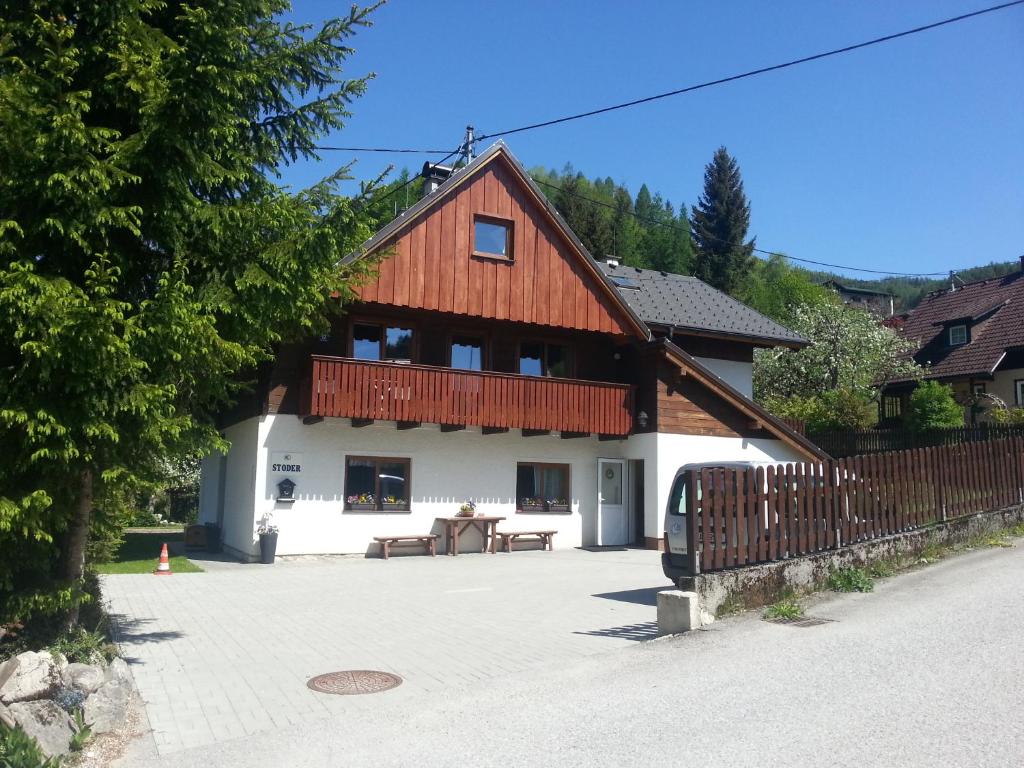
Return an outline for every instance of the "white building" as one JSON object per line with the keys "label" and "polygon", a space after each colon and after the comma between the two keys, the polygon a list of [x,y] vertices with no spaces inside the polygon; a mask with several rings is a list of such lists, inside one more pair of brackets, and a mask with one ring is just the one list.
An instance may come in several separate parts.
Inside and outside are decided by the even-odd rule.
{"label": "white building", "polygon": [[[670,482],[679,465],[696,461],[820,459],[821,451],[751,402],[751,364],[755,347],[806,344],[793,333],[696,279],[594,261],[505,146],[496,144],[371,238],[353,259],[382,256],[375,279],[365,285],[327,336],[280,349],[276,361],[261,371],[254,395],[222,419],[230,453],[208,457],[203,464],[200,521],[220,524],[226,552],[247,560],[258,558],[257,524],[270,511],[279,530],[278,554],[377,553],[373,537],[437,533],[465,500],[474,500],[478,513],[502,517],[498,531],[553,530],[555,547],[634,545],[659,547]],[[283,500],[278,484],[286,479],[295,484],[292,500]],[[468,538],[461,549],[480,548],[480,539]]]}

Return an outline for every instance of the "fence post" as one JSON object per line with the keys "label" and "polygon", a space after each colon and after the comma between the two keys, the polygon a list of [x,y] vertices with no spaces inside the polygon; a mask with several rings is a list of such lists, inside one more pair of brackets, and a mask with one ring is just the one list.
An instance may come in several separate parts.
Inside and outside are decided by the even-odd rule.
{"label": "fence post", "polygon": [[687,529],[686,533],[688,545],[687,552],[687,569],[692,576],[700,573],[700,548],[702,543],[699,538],[698,516],[699,516],[698,504],[697,485],[699,481],[699,473],[695,470],[688,470],[686,490],[687,497],[686,502],[687,515],[686,520]]}

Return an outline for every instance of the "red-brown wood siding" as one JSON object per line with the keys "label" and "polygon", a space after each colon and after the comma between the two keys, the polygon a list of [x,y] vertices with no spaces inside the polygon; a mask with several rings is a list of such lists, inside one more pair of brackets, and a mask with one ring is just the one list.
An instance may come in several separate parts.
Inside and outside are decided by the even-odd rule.
{"label": "red-brown wood siding", "polygon": [[[358,291],[364,301],[409,308],[436,310],[455,314],[625,335],[634,333],[623,310],[612,301],[599,279],[588,273],[574,249],[524,187],[504,159],[499,157],[431,207],[394,238],[380,247],[389,255],[381,261],[377,278]],[[511,262],[472,256],[473,218],[476,213],[489,214],[513,221]]]}
{"label": "red-brown wood siding", "polygon": [[632,393],[629,385],[447,369],[416,365],[374,362],[330,357],[312,356],[309,383],[300,412],[304,416],[345,417],[505,428],[552,430],[626,436],[632,429]]}

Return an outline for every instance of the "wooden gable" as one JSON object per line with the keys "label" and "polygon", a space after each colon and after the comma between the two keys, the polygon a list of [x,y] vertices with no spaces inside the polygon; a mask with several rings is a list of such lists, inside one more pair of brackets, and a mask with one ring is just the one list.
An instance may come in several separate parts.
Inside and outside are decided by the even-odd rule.
{"label": "wooden gable", "polygon": [[[646,332],[604,280],[590,260],[562,230],[501,149],[476,168],[461,171],[466,176],[439,192],[437,200],[418,213],[375,249],[391,254],[380,261],[377,279],[359,289],[360,298],[366,302],[564,328],[627,335],[642,335]],[[487,214],[512,222],[512,257],[508,261],[473,254],[474,215]]]}

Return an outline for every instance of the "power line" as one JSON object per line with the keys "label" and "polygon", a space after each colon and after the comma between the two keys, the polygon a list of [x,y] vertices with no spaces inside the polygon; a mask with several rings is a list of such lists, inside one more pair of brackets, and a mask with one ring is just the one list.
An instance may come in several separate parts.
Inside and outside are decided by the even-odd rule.
{"label": "power line", "polygon": [[447,150],[428,149],[388,148],[348,147],[326,146],[316,146],[315,149],[326,151],[340,151],[353,152],[376,153],[411,154],[437,154],[442,155],[446,154]]}
{"label": "power line", "polygon": [[[692,234],[690,230],[673,223],[662,221],[641,216],[633,211],[619,209],[616,205],[581,194],[535,177],[531,177],[536,182],[546,187],[562,192],[587,202],[624,213],[639,221],[649,224],[676,230],[688,234]],[[753,247],[753,251],[770,256],[777,255],[790,260],[810,264],[838,269],[891,276],[910,277],[943,277],[948,274],[944,272],[926,273],[908,273],[877,270],[829,263],[790,256],[780,252]],[[732,242],[709,234],[708,236],[722,243],[736,247],[745,247],[745,244]]]}
{"label": "power line", "polygon": [[902,38],[1015,6],[1024,4],[1024,0],[1015,0],[1002,4],[967,13],[910,29],[839,48],[733,75],[622,103],[488,134],[482,134],[475,138],[476,142],[563,123],[627,108],[772,72],[831,57]]}

